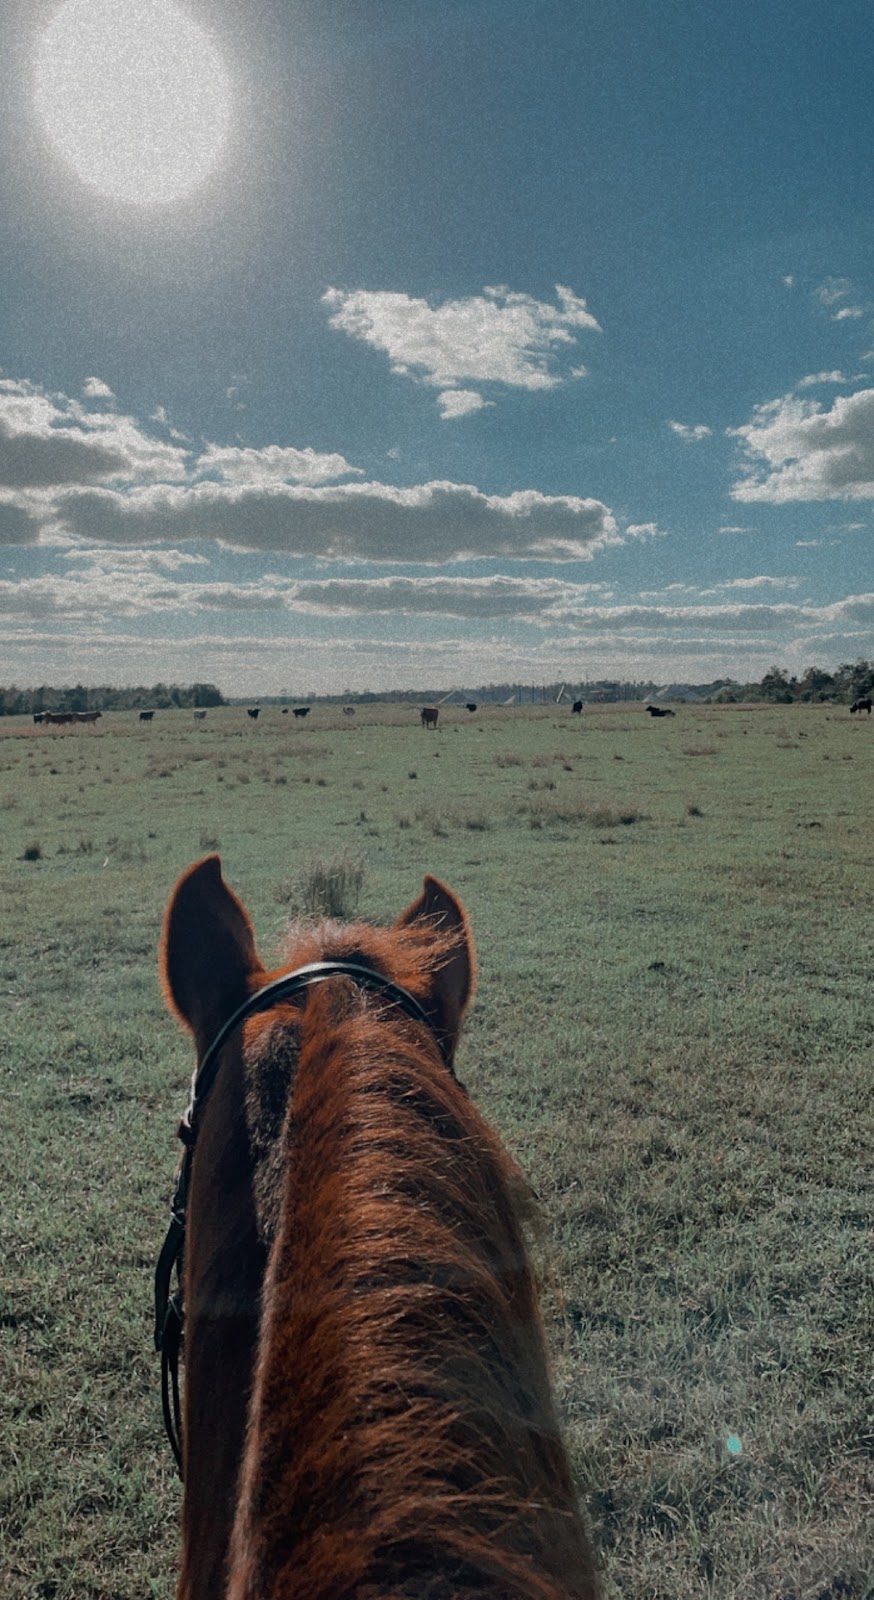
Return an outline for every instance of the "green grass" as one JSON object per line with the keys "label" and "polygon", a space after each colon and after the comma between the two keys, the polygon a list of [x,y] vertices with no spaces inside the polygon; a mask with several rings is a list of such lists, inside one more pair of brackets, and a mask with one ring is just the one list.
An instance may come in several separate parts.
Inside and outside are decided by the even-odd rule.
{"label": "green grass", "polygon": [[446,879],[468,904],[480,959],[479,989],[460,1050],[461,1077],[527,1169],[544,1206],[546,1308],[568,1441],[603,1557],[606,1594],[640,1599],[859,1600],[874,1593],[874,1267],[872,1261],[871,777],[874,731],[836,707],[686,708],[658,723],[634,707],[612,706],[574,718],[560,708],[442,711],[439,734],[421,730],[414,707],[362,708],[354,720],[318,707],[304,726],[268,707],[255,725],[236,707],[195,725],[187,712],[165,713],[142,729],[131,714],[106,715],[96,727],[47,730],[14,718],[0,722],[0,1057],[2,1212],[0,1323],[0,1591],[11,1600],[170,1600],[178,1545],[179,1491],[163,1436],[150,1322],[151,1268],[161,1239],[191,1061],[188,1043],[162,1010],[154,953],[164,906],[179,871],[219,847],[227,879],[250,907],[265,960],[277,958],[288,913],[321,883],[359,897],[361,915],[390,919],[417,894],[426,870]]}

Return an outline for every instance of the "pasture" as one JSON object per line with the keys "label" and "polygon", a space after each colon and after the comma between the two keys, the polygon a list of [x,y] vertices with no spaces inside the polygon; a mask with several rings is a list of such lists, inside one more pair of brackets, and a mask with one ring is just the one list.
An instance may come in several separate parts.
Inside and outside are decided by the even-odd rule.
{"label": "pasture", "polygon": [[256,722],[240,707],[192,713],[108,713],[95,725],[45,728],[19,717],[0,720],[2,1298],[0,1302],[0,1591],[11,1600],[170,1600],[179,1546],[179,1488],[163,1434],[151,1322],[153,1261],[162,1238],[192,1060],[188,1043],[161,1005],[154,953],[164,907],[179,871],[213,849],[252,913],[263,955],[277,957],[289,919],[321,878],[367,918],[390,918],[418,892],[426,870],[444,879],[468,905],[479,958],[479,988],[458,1054],[459,1076],[526,1169],[545,1213],[541,1255],[556,1391],[609,1594],[635,1600],[863,1600],[874,1593],[874,1338],[871,823],[874,725],[843,707],[679,707],[675,718],[651,719],[640,706],[608,705],[573,716],[569,707],[441,708],[438,731],[423,729],[416,706],[322,708],[299,721],[266,706]]}

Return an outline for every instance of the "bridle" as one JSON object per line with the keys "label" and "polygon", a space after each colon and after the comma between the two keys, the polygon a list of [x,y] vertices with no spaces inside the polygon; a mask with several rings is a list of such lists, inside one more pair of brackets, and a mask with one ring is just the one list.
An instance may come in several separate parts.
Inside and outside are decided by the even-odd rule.
{"label": "bridle", "polygon": [[[179,1369],[183,1341],[184,1313],[182,1285],[185,1230],[194,1149],[203,1107],[217,1077],[222,1052],[230,1037],[248,1018],[336,976],[348,977],[363,990],[373,992],[399,1007],[413,1020],[425,1025],[434,1038],[446,1066],[454,1077],[452,1041],[435,1029],[433,1020],[413,994],[377,971],[359,963],[337,959],[312,962],[265,985],[248,998],[225,1021],[196,1068],[188,1107],[179,1122],[178,1135],[184,1147],[171,1202],[169,1227],[155,1267],[155,1347],[161,1356],[161,1384],[164,1427],[175,1459],[180,1478],[184,1477]],[[171,1290],[174,1267],[177,1277],[177,1289]]]}

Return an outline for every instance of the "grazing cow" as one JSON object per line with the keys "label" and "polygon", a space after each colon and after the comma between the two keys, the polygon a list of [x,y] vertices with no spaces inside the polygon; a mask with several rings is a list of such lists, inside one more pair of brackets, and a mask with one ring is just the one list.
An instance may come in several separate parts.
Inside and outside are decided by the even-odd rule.
{"label": "grazing cow", "polygon": [[355,707],[351,705],[347,705],[343,707],[343,715],[350,716],[355,714]]}
{"label": "grazing cow", "polygon": [[43,712],[39,712],[33,713],[33,722],[38,725],[43,723],[46,719],[47,713]]}
{"label": "grazing cow", "polygon": [[578,715],[582,714],[583,708],[583,703],[580,699],[573,702],[571,709],[572,714],[576,714]]}
{"label": "grazing cow", "polygon": [[48,712],[44,713],[44,722],[47,724],[62,725],[73,723],[75,714],[68,711],[66,712]]}
{"label": "grazing cow", "polygon": [[203,721],[207,718],[207,713],[206,709],[194,709],[193,714],[194,720]]}
{"label": "grazing cow", "polygon": [[654,717],[658,717],[675,716],[674,711],[670,708],[653,705],[648,705],[647,710],[650,715]]}
{"label": "grazing cow", "polygon": [[100,710],[95,710],[84,712],[77,712],[73,713],[73,720],[78,723],[94,723],[97,719],[101,718],[102,714]]}
{"label": "grazing cow", "polygon": [[139,714],[139,721],[145,723],[149,723],[153,720],[154,714],[154,710],[141,710]]}
{"label": "grazing cow", "polygon": [[849,708],[851,714],[865,710],[870,715],[872,711],[872,698],[866,695],[857,698]]}
{"label": "grazing cow", "polygon": [[178,1386],[175,1353],[184,1339],[185,1385],[179,1404],[184,1501],[180,1600],[268,1600],[399,1597],[596,1600],[599,1586],[550,1387],[546,1340],[527,1243],[534,1207],[520,1169],[454,1075],[456,1039],[474,984],[474,952],[466,911],[450,890],[429,875],[417,900],[389,928],[329,922],[299,933],[281,977],[267,982],[247,910],[222,880],[220,858],[211,855],[181,877],[164,921],[160,973],[167,1004],[192,1032],[198,1055],[171,1224],[156,1276],[156,1332],[163,1359],[167,1422]]}
{"label": "grazing cow", "polygon": [[439,712],[437,707],[425,706],[421,708],[420,715],[422,727],[437,729]]}
{"label": "grazing cow", "polygon": [[293,714],[295,718],[304,718],[308,716],[311,708],[308,706],[303,707],[297,707],[293,708]]}
{"label": "grazing cow", "polygon": [[247,708],[247,716],[253,720],[257,720],[260,712],[260,707],[255,707],[253,708]]}
{"label": "grazing cow", "polygon": [[477,709],[477,703],[470,702],[466,704],[466,708],[469,713],[474,713]]}

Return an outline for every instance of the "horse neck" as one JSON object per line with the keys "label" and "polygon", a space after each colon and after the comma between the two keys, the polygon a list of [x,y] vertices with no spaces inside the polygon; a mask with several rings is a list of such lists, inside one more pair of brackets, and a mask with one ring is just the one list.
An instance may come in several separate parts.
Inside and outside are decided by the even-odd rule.
{"label": "horse neck", "polygon": [[265,1280],[261,1342],[232,1550],[229,1600],[330,1600],[364,1591],[467,1594],[483,1590],[521,1596],[594,1596],[592,1570],[549,1392],[543,1336],[520,1214],[517,1169],[429,1044],[416,1043],[417,1025],[385,1021],[359,999],[339,1018],[332,989],[313,993],[306,1006],[290,1114],[280,1221]]}

